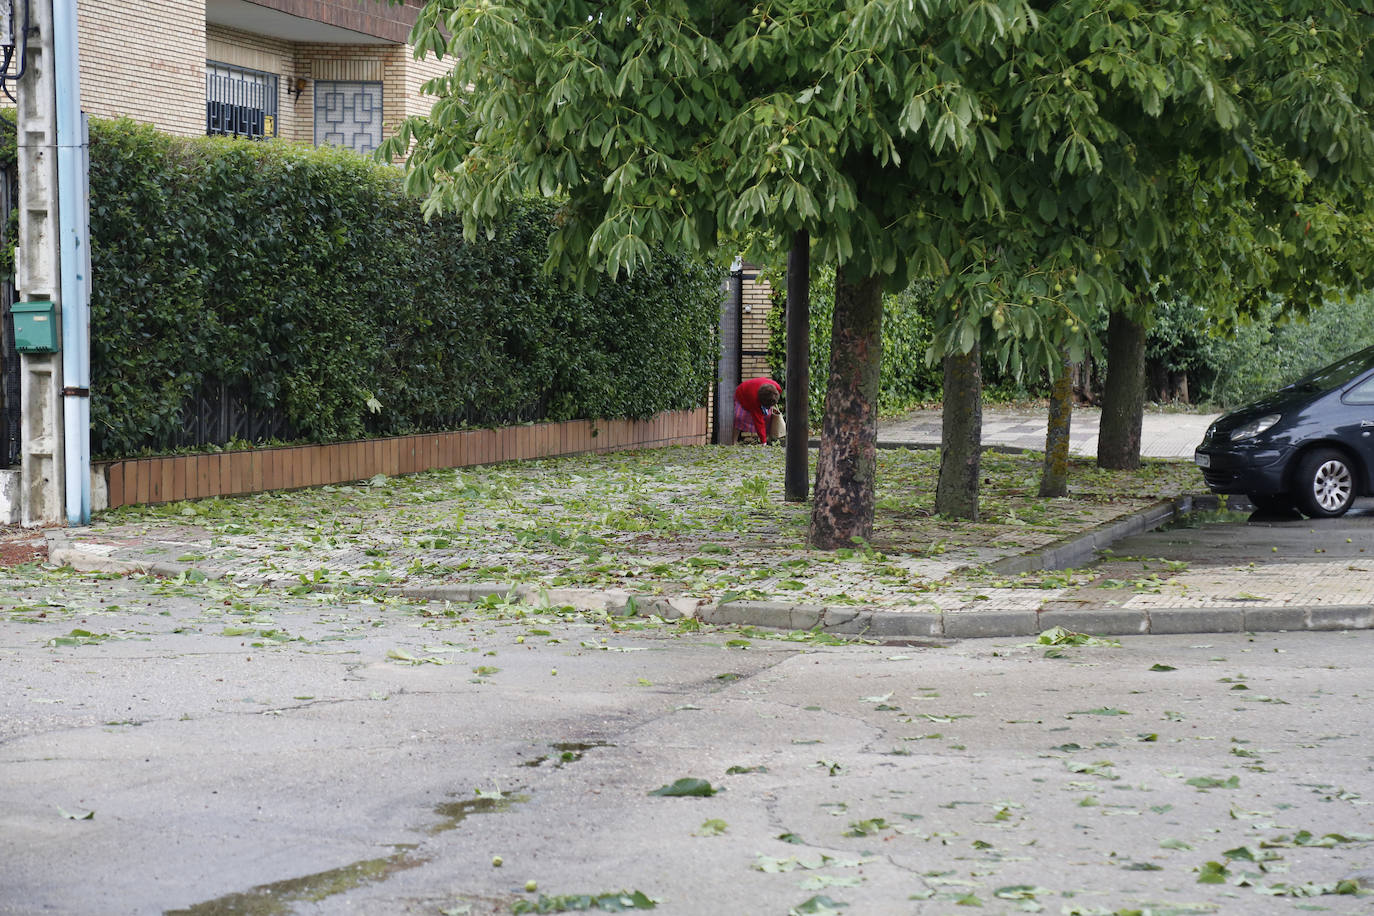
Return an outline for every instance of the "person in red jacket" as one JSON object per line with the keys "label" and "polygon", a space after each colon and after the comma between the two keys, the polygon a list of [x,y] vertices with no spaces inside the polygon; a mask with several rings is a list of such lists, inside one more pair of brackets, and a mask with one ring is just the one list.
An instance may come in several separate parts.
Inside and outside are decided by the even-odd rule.
{"label": "person in red jacket", "polygon": [[735,442],[739,441],[741,432],[753,433],[757,435],[761,443],[767,444],[769,418],[778,410],[777,406],[781,391],[781,386],[770,378],[762,377],[743,381],[735,390]]}

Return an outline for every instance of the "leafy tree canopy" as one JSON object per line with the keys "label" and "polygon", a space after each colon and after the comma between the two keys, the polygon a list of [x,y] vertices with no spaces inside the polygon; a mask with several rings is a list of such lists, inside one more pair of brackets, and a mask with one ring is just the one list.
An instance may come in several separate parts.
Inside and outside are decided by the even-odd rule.
{"label": "leafy tree canopy", "polygon": [[416,52],[452,57],[453,70],[427,87],[438,97],[430,117],[406,122],[383,154],[411,153],[410,189],[427,195],[430,209],[459,211],[473,232],[528,193],[563,199],[561,228],[552,241],[549,267],[577,278],[636,269],[657,240],[691,251],[713,251],[748,238],[776,241],[803,227],[816,241],[816,261],[847,265],[850,276],[879,275],[895,290],[914,275],[941,279],[948,312],[939,348],[965,352],[989,328],[1001,342],[994,356],[1014,368],[1054,364],[1059,345],[1081,343],[1095,311],[1141,303],[1148,287],[1233,308],[1241,296],[1262,291],[1309,299],[1324,285],[1362,283],[1368,256],[1366,190],[1374,169],[1373,78],[1364,57],[1374,31],[1374,16],[1349,1],[1227,0],[1201,5],[1170,0],[762,0],[753,6],[721,0],[625,0],[549,3],[532,0],[429,0],[413,32]]}

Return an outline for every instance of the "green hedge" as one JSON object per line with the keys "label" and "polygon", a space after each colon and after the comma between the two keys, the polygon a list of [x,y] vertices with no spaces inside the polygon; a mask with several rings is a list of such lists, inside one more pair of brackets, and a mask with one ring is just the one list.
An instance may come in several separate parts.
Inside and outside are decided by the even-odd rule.
{"label": "green hedge", "polygon": [[[1195,311],[1185,303],[1163,311],[1174,320],[1158,322],[1151,332],[1151,344],[1167,353],[1169,368],[1189,371],[1195,402],[1220,410],[1233,408],[1271,392],[1342,357],[1374,343],[1374,294],[1363,293],[1350,300],[1330,300],[1302,317],[1284,313],[1277,302],[1266,303],[1252,319],[1240,323],[1226,335],[1205,333],[1213,325],[1205,314],[1196,321],[1205,331],[1196,342],[1174,331],[1178,315]],[[1180,339],[1191,346],[1180,354],[1176,344]]]}
{"label": "green hedge", "polygon": [[423,220],[417,203],[401,191],[400,172],[345,151],[270,142],[172,137],[129,121],[95,122],[91,125],[92,335],[92,447],[102,458],[165,451],[185,441],[184,419],[200,392],[227,389],[251,411],[283,418],[293,439],[322,442],[533,419],[642,417],[703,404],[712,380],[721,273],[707,264],[660,252],[654,268],[584,295],[540,274],[555,213],[551,204],[531,200],[487,238],[464,240],[457,219]]}

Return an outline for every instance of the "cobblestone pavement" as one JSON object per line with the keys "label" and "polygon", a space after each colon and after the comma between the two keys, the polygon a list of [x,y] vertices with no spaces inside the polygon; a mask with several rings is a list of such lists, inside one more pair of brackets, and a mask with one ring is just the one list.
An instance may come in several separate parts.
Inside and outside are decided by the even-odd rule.
{"label": "cobblestone pavement", "polygon": [[[372,535],[371,547],[333,546],[319,534],[319,520],[263,528],[252,524],[202,525],[199,518],[127,526],[99,521],[90,527],[50,532],[50,558],[85,570],[144,570],[175,576],[189,571],[291,587],[385,587],[395,592],[438,600],[469,601],[508,595],[522,601],[795,629],[812,629],[890,639],[1033,635],[1054,626],[1101,634],[1374,628],[1374,503],[1362,503],[1343,520],[1272,519],[1224,509],[1173,530],[1146,533],[1195,508],[1187,497],[1120,514],[1084,513],[1078,534],[1051,544],[1028,536],[942,553],[897,558],[881,570],[848,569],[843,563],[821,567],[767,544],[756,566],[798,564],[797,579],[834,578],[832,591],[810,589],[794,600],[749,600],[747,596],[665,591],[648,596],[614,585],[565,589],[530,580],[458,581],[430,570],[442,544],[389,533],[390,516],[403,516],[442,529],[445,504],[437,498],[431,504],[386,507],[355,521]],[[1144,439],[1153,455],[1184,460],[1213,418],[1206,415],[1156,413],[1145,416]],[[1043,447],[1045,411],[990,411],[984,418],[984,444],[1021,449]],[[879,439],[886,445],[924,446],[939,441],[939,415],[926,411],[883,425]],[[1089,453],[1096,448],[1098,411],[1080,410],[1074,416],[1074,448]],[[826,594],[874,596],[828,604]],[[873,578],[869,591],[855,591],[856,575]],[[700,558],[665,556],[663,562],[702,562]]]}

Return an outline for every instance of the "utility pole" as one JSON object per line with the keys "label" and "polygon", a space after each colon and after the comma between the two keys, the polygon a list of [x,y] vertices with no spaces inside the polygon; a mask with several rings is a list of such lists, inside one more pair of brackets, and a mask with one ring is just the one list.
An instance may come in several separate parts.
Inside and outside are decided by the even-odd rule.
{"label": "utility pole", "polygon": [[[62,328],[60,339],[53,331],[53,352],[31,350],[21,353],[21,522],[26,526],[86,523],[90,512],[89,435],[89,259],[84,162],[85,140],[79,105],[75,0],[31,0],[23,34],[14,35],[28,64],[17,84],[17,146],[19,174],[19,226],[16,289],[20,301],[54,303],[52,319]],[[22,28],[16,15],[14,28]]]}
{"label": "utility pole", "polygon": [[719,350],[716,375],[717,380],[714,400],[715,414],[715,444],[733,445],[736,433],[734,427],[734,393],[741,380],[741,310],[743,267],[742,260],[737,257],[732,265],[728,279],[722,285],[722,300],[719,325]]}
{"label": "utility pole", "polygon": [[787,286],[785,355],[786,361],[786,415],[788,419],[788,435],[785,446],[785,497],[786,501],[805,502],[809,496],[809,375],[810,353],[810,237],[806,230],[794,232],[788,256],[786,279]]}

